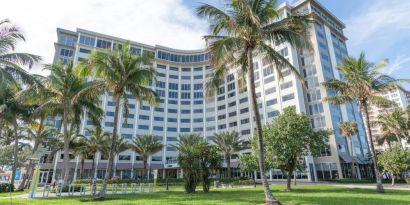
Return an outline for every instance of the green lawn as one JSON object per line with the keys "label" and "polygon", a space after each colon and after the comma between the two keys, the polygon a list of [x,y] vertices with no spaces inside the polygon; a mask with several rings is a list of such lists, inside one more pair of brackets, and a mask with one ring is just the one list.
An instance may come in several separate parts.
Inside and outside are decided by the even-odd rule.
{"label": "green lawn", "polygon": [[[200,191],[195,194],[185,194],[182,190],[176,191],[138,194],[114,195],[108,195],[104,202],[93,202],[91,196],[83,197],[67,197],[59,199],[13,199],[13,204],[30,205],[54,205],[58,204],[67,205],[87,204],[97,205],[101,204],[108,205],[156,204],[194,205],[199,204],[211,205],[218,204],[263,204],[264,195],[261,186],[255,188],[241,188],[212,190],[210,193],[206,194]],[[300,185],[296,186],[293,192],[289,192],[281,191],[285,188],[283,185],[271,186],[276,197],[285,205],[365,205],[410,205],[410,191],[399,191],[387,190],[385,194],[377,194],[374,190],[366,189],[352,189],[332,186],[330,185]],[[9,204],[9,199],[0,198],[0,204]]]}

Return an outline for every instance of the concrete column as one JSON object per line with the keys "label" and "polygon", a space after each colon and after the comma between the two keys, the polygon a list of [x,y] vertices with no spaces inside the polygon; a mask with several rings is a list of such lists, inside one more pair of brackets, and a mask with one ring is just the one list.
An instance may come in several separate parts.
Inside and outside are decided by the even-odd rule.
{"label": "concrete column", "polygon": [[54,158],[54,163],[53,172],[52,179],[52,183],[57,180],[55,179],[56,177],[57,166],[60,154],[60,151],[57,151]]}
{"label": "concrete column", "polygon": [[116,171],[118,159],[118,155],[116,154],[115,154],[113,171],[113,177],[116,177]]}
{"label": "concrete column", "polygon": [[254,179],[257,180],[257,171],[254,171]]}
{"label": "concrete column", "polygon": [[269,172],[270,174],[270,180],[273,180],[273,170],[271,168]]}
{"label": "concrete column", "polygon": [[134,177],[134,170],[135,156],[135,152],[133,152],[132,155],[132,160],[131,165],[132,163],[131,172],[131,179],[135,178]]}
{"label": "concrete column", "polygon": [[94,159],[95,163],[94,178],[97,178],[98,165],[100,160],[100,152],[97,152],[95,155],[95,159],[96,157],[95,161]]}
{"label": "concrete column", "polygon": [[76,163],[74,171],[73,180],[73,182],[76,180],[77,176],[78,165],[80,156],[76,156]]}

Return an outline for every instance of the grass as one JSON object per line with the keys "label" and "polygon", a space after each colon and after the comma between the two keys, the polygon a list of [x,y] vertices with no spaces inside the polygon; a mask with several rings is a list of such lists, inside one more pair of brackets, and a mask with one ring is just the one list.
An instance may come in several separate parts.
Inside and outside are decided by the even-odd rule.
{"label": "grass", "polygon": [[[57,204],[66,205],[114,205],[155,204],[180,205],[197,205],[201,204],[208,205],[221,204],[234,205],[263,204],[264,197],[261,185],[256,188],[240,188],[211,190],[211,193],[204,193],[200,191],[195,194],[185,194],[181,189],[177,189],[167,192],[127,194],[123,195],[108,195],[105,201],[101,202],[95,202],[91,196],[84,196],[42,199],[13,199],[13,205],[53,205]],[[283,191],[286,186],[280,185],[271,186],[274,195],[285,205],[368,205],[406,205],[410,204],[410,191],[386,190],[385,194],[378,194],[372,189],[354,189],[339,187],[328,185],[297,185],[292,192]],[[0,204],[9,204],[11,200],[4,198],[0,198]]]}

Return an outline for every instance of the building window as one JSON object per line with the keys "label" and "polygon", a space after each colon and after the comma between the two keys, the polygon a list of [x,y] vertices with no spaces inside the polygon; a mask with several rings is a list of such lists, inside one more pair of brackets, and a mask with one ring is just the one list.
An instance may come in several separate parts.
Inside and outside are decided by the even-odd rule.
{"label": "building window", "polygon": [[290,94],[282,96],[282,100],[283,102],[294,99],[294,97],[295,97],[293,93],[291,94]]}
{"label": "building window", "polygon": [[96,47],[101,48],[107,49],[111,49],[111,41],[108,41],[99,39],[98,38]]}
{"label": "building window", "polygon": [[248,124],[249,122],[249,118],[244,118],[246,119],[241,119],[240,123],[241,121],[241,124]]}
{"label": "building window", "polygon": [[129,155],[120,155],[119,154],[118,159],[123,161],[127,161],[131,160],[131,156]]}
{"label": "building window", "polygon": [[168,118],[168,120],[166,121],[171,122],[177,122],[177,118]]}
{"label": "building window", "polygon": [[169,89],[172,90],[178,90],[178,84],[176,83],[169,83],[168,86]]}
{"label": "building window", "polygon": [[239,100],[240,104],[244,103],[248,101],[248,97],[243,97],[245,98],[242,98]]}
{"label": "building window", "polygon": [[281,90],[282,90],[292,87],[293,85],[292,81],[287,81],[289,82],[282,83],[280,86]]}
{"label": "building window", "polygon": [[147,125],[138,125],[138,129],[145,130],[149,130],[149,126]]}
{"label": "building window", "polygon": [[231,112],[227,115],[230,117],[233,117],[237,115],[237,112],[235,111]]}
{"label": "building window", "polygon": [[202,90],[203,88],[203,84],[194,84],[194,90]]}
{"label": "building window", "polygon": [[270,106],[276,104],[277,104],[277,99],[274,99],[266,101],[266,106]]}
{"label": "building window", "polygon": [[249,112],[249,108],[244,108],[240,110],[240,114],[243,114]]}
{"label": "building window", "polygon": [[163,131],[163,127],[157,126],[153,126],[153,130],[156,131]]}
{"label": "building window", "polygon": [[154,117],[154,121],[164,121],[164,118],[162,117],[156,117],[158,116]]}
{"label": "building window", "polygon": [[226,115],[224,114],[218,116],[218,120],[226,119]]}
{"label": "building window", "polygon": [[79,43],[82,44],[92,46],[96,45],[95,44],[95,38],[82,35],[80,37]]}

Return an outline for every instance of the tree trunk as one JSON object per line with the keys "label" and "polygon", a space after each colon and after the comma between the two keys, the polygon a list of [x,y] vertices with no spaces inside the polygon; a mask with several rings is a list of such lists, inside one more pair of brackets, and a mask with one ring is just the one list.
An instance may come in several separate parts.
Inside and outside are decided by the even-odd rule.
{"label": "tree trunk", "polygon": [[85,161],[84,157],[81,157],[80,168],[80,179],[83,179],[84,171],[84,165]]}
{"label": "tree trunk", "polygon": [[93,179],[95,176],[95,171],[96,173],[95,166],[95,162],[96,154],[95,152],[92,160],[92,167],[91,171],[92,169],[92,173],[93,177],[92,175]]}
{"label": "tree trunk", "polygon": [[287,191],[289,191],[290,193],[291,189],[291,184],[292,172],[290,169],[287,174]]}
{"label": "tree trunk", "polygon": [[258,150],[258,157],[259,169],[262,181],[265,198],[265,205],[278,205],[280,204],[278,200],[276,200],[270,190],[268,182],[265,173],[265,168],[264,147],[262,135],[262,127],[261,123],[260,116],[257,104],[257,98],[255,88],[255,84],[253,64],[253,56],[251,48],[247,48],[247,52],[248,74],[248,89],[251,94],[251,98],[253,111],[256,123],[257,140]]}
{"label": "tree trunk", "polygon": [[69,149],[70,137],[68,131],[68,107],[67,103],[64,104],[63,119],[63,126],[64,142],[64,146],[63,150],[64,152],[62,176],[63,176],[64,184],[67,184],[68,180],[69,172]]}
{"label": "tree trunk", "polygon": [[15,175],[17,170],[18,162],[18,126],[17,121],[14,117],[13,122],[14,141],[13,159],[12,174],[10,184],[14,186],[15,179]]}
{"label": "tree trunk", "polygon": [[231,155],[229,154],[228,153],[226,157],[227,159],[227,169],[228,175],[227,173],[228,178],[231,178],[231,166],[230,168]]}
{"label": "tree trunk", "polygon": [[353,145],[352,140],[353,142],[352,136],[349,136],[350,142],[350,148],[349,153],[350,151],[350,155],[352,158],[352,165],[351,169],[352,175],[352,179],[356,179],[357,178],[356,175],[355,164],[355,160],[353,154]]}
{"label": "tree trunk", "polygon": [[294,173],[294,183],[293,183],[295,187],[297,185],[297,181],[296,170]]}
{"label": "tree trunk", "polygon": [[391,186],[395,186],[395,175],[393,174],[391,174],[392,181]]}
{"label": "tree trunk", "polygon": [[107,168],[104,180],[103,181],[102,188],[100,192],[97,195],[96,199],[101,200],[103,200],[106,193],[107,185],[107,180],[112,178],[112,174],[114,157],[115,153],[113,152],[116,150],[117,134],[119,116],[120,100],[120,96],[116,95],[115,103],[116,103],[115,107],[114,118],[114,124],[113,129],[111,146],[109,152],[109,156]]}
{"label": "tree trunk", "polygon": [[147,161],[145,158],[143,161],[143,170],[142,177],[146,176],[147,172]]}
{"label": "tree trunk", "polygon": [[374,169],[375,174],[377,183],[377,192],[382,193],[384,193],[384,190],[380,173],[378,169],[378,165],[377,158],[375,151],[373,140],[372,132],[371,132],[369,115],[368,111],[368,107],[367,102],[361,102],[361,106],[363,109],[364,114],[365,118],[368,135],[369,142],[370,146]]}

